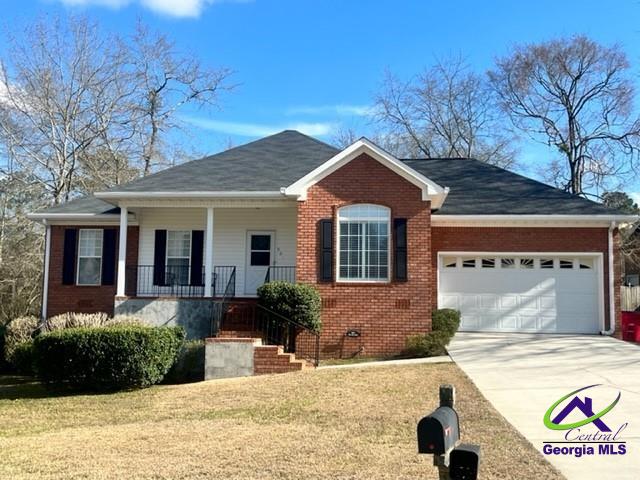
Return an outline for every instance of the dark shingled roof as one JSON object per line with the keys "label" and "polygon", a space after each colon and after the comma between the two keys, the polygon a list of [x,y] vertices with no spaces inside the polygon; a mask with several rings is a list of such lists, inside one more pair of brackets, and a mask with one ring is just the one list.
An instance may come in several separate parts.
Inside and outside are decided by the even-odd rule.
{"label": "dark shingled roof", "polygon": [[442,207],[436,214],[449,215],[536,215],[611,215],[620,213],[603,205],[581,197],[573,195],[545,184],[489,164],[473,159],[450,158],[440,159],[403,160],[407,165],[444,187],[449,187],[450,191]]}
{"label": "dark shingled roof", "polygon": [[[335,155],[339,150],[318,140],[295,131],[288,130],[223,152],[179,165],[114,188],[109,191],[128,192],[173,191],[178,192],[211,191],[276,191],[293,183]],[[435,214],[462,215],[517,215],[521,214],[608,215],[621,213],[594,202],[575,196],[528,178],[476,160],[451,158],[447,159],[414,159],[403,160],[406,164],[442,186],[451,188],[443,207]],[[40,213],[118,213],[119,209],[90,195],[50,209]]]}
{"label": "dark shingled roof", "polygon": [[92,195],[79,198],[70,201],[63,204],[51,207],[37,213],[56,214],[119,214],[120,209],[111,204],[97,198]]}
{"label": "dark shingled roof", "polygon": [[110,191],[126,192],[175,191],[183,192],[196,191],[279,191],[281,187],[290,185],[335,155],[339,150],[318,140],[295,131],[288,130],[229,150],[180,165],[111,189]]}

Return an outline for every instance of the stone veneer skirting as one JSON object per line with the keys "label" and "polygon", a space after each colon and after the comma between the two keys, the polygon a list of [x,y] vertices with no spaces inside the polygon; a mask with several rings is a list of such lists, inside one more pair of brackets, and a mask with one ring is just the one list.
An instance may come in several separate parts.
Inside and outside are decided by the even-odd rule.
{"label": "stone veneer skirting", "polygon": [[176,298],[115,298],[114,315],[133,315],[154,326],[181,326],[185,329],[188,339],[202,339],[218,332],[211,332],[214,304],[211,300]]}

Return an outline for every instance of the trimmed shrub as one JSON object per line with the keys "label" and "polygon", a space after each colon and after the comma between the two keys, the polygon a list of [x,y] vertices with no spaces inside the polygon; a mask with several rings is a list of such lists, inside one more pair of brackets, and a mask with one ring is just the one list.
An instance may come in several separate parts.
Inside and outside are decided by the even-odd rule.
{"label": "trimmed shrub", "polygon": [[432,311],[432,331],[441,331],[447,333],[450,337],[454,336],[458,329],[460,324],[460,313],[458,310],[450,309],[440,309]]}
{"label": "trimmed shrub", "polygon": [[178,355],[176,362],[164,378],[163,383],[175,384],[196,382],[204,380],[205,348],[205,343],[201,340],[191,340],[184,343]]}
{"label": "trimmed shrub", "polygon": [[30,373],[30,368],[24,368],[32,363],[25,359],[25,355],[31,350],[27,347],[21,348],[20,345],[24,343],[31,343],[38,332],[39,320],[33,316],[27,316],[23,317],[19,317],[11,321],[6,327],[4,339],[4,355],[8,364],[20,373],[26,374]]}
{"label": "trimmed shrub", "polygon": [[85,328],[104,327],[118,325],[142,325],[143,323],[139,318],[127,315],[117,315],[111,319],[106,313],[101,312],[91,314],[69,312],[57,315],[46,320],[42,326],[42,332],[49,332],[72,328]]}
{"label": "trimmed shrub", "polygon": [[30,340],[17,344],[13,351],[11,365],[15,372],[21,375],[26,375],[30,376],[34,374],[34,361],[33,352],[34,344],[33,340]]}
{"label": "trimmed shrub", "polygon": [[259,304],[299,324],[316,332],[321,331],[321,299],[319,293],[313,286],[305,284],[275,281],[264,284],[258,288],[258,300]]}
{"label": "trimmed shrub", "polygon": [[434,331],[424,334],[414,335],[407,337],[404,354],[408,356],[425,357],[438,356],[447,354],[446,347],[452,338],[446,332],[440,331]]}
{"label": "trimmed shrub", "polygon": [[86,328],[73,328],[55,331],[38,336],[34,342],[35,371],[45,384],[90,390],[115,390],[149,386],[160,382],[175,362],[184,340],[185,332],[181,327],[155,327],[124,325],[120,326]]}

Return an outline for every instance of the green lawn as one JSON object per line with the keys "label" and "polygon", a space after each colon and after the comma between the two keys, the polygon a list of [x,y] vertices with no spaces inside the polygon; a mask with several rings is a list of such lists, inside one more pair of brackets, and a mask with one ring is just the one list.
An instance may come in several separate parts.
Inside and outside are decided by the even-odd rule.
{"label": "green lawn", "polygon": [[554,479],[563,478],[492,408],[455,364],[421,365],[315,371],[281,375],[215,381],[176,386],[159,386],[140,391],[97,395],[51,396],[37,383],[5,377],[0,384],[0,478],[88,478],[92,479],[127,478],[348,479],[399,479],[438,478],[430,457],[416,454],[416,422],[437,406],[438,384],[453,383],[457,388],[463,440],[483,445],[482,479]]}

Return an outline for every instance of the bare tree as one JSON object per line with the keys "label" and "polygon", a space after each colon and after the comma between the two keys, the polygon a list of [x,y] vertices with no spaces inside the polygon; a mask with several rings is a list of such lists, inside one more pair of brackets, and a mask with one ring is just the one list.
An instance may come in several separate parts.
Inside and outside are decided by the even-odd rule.
{"label": "bare tree", "polygon": [[590,189],[602,188],[608,178],[628,174],[631,170],[640,132],[640,122],[634,112],[634,90],[629,73],[629,64],[626,56],[619,46],[605,47],[584,36],[577,36],[537,44],[516,46],[509,55],[497,60],[495,68],[489,72],[489,77],[503,110],[509,115],[514,125],[534,139],[557,149],[561,159],[552,159],[549,172],[556,178],[556,184],[575,194],[588,195]]}
{"label": "bare tree", "polygon": [[[96,25],[81,17],[72,17],[66,20],[40,20],[19,35],[9,35],[9,52],[0,62],[0,142],[12,167],[24,172],[43,186],[55,204],[65,201],[77,192],[88,190],[90,185],[102,188],[126,181],[137,175],[137,167],[145,176],[165,158],[165,150],[171,150],[172,146],[163,144],[164,135],[179,124],[176,114],[180,108],[190,105],[197,107],[216,107],[221,91],[232,88],[226,84],[230,71],[224,68],[212,69],[203,67],[197,59],[179,52],[165,36],[151,34],[141,25],[134,35],[126,38],[103,34]],[[1,172],[9,168],[0,166]]]}
{"label": "bare tree", "polygon": [[150,172],[165,160],[171,161],[178,151],[185,148],[176,137],[167,135],[170,129],[180,125],[176,113],[188,104],[200,108],[217,106],[220,92],[228,89],[229,70],[204,68],[194,57],[180,53],[166,37],[150,34],[141,26],[132,37],[104,35],[95,24],[83,18],[71,17],[65,20],[44,18],[14,34],[7,33],[7,49],[0,59],[0,321],[22,313],[32,312],[40,295],[42,228],[26,219],[25,214],[50,204],[59,204],[77,195],[109,187]]}
{"label": "bare tree", "polygon": [[499,128],[500,115],[495,106],[494,97],[484,77],[471,72],[460,58],[439,62],[419,75],[407,81],[402,81],[390,73],[385,76],[380,93],[376,96],[374,117],[385,130],[384,137],[408,156],[444,157],[473,157],[486,162],[506,167],[514,163],[513,139],[504,128]]}
{"label": "bare tree", "polygon": [[0,62],[0,82],[4,87],[3,99],[0,103],[0,138],[12,167],[26,173],[28,177],[40,184],[56,204],[68,200],[74,190],[81,157],[102,140],[117,114],[125,94],[120,89],[121,80],[117,74],[124,55],[117,39],[99,36],[96,25],[86,21],[50,22],[41,21],[27,28],[22,36],[9,36],[10,53]]}
{"label": "bare tree", "polygon": [[138,129],[137,134],[140,140],[144,175],[149,174],[154,161],[159,161],[161,138],[160,134],[171,128],[179,125],[174,113],[188,103],[197,107],[217,107],[220,93],[234,88],[227,82],[232,72],[228,68],[210,69],[206,68],[194,57],[177,53],[174,45],[165,35],[153,35],[140,23],[132,42],[132,59],[135,77],[137,95],[132,105],[132,111],[135,115]]}
{"label": "bare tree", "polygon": [[36,209],[41,205],[43,192],[39,185],[19,173],[0,176],[0,326],[18,316],[37,313],[40,297],[42,274],[42,250],[43,242],[42,229],[26,219],[25,214],[32,209]]}

